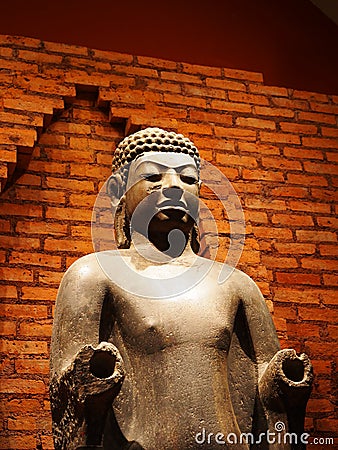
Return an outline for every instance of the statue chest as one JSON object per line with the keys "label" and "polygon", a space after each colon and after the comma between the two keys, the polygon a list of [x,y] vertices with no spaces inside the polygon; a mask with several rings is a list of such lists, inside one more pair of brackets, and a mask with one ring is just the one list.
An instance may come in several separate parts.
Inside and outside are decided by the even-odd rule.
{"label": "statue chest", "polygon": [[201,285],[176,297],[170,298],[142,298],[127,294],[116,303],[116,319],[115,326],[118,330],[119,335],[127,346],[132,347],[135,351],[143,353],[153,353],[172,346],[193,345],[201,345],[205,347],[214,347],[225,350],[229,347],[236,307],[236,303],[231,295],[224,295],[224,291],[219,288]]}

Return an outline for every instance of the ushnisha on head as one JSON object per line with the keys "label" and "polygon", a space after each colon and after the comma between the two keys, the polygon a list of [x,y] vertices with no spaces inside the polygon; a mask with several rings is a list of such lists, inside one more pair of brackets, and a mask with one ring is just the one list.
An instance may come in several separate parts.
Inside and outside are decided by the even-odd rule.
{"label": "ushnisha on head", "polygon": [[[187,138],[180,134],[158,128],[149,127],[126,137],[118,146],[115,152],[112,165],[113,173],[108,182],[108,193],[111,197],[113,206],[117,208],[115,215],[115,231],[118,248],[130,248],[130,220],[139,201],[142,208],[148,201],[148,205],[153,201],[160,211],[154,214],[152,224],[156,230],[164,224],[167,215],[168,223],[176,217],[180,216],[179,208],[184,209],[186,204],[187,212],[191,212],[198,196],[200,184],[199,176],[200,170],[200,159],[198,151],[194,144]],[[196,252],[198,246],[197,239],[198,231],[195,223],[193,228],[194,242],[190,239],[191,245]],[[182,229],[185,218],[179,219]],[[155,178],[159,178],[158,182],[153,182]],[[176,199],[178,204],[174,205]]]}

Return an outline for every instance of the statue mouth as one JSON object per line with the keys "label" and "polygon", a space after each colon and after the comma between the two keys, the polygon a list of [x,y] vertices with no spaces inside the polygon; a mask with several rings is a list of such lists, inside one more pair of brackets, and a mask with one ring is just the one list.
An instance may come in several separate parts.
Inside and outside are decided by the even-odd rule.
{"label": "statue mouth", "polygon": [[157,205],[158,212],[159,211],[164,211],[169,210],[182,211],[186,213],[190,212],[189,211],[185,202],[179,201],[173,202],[169,200],[165,201],[164,201]]}
{"label": "statue mouth", "polygon": [[180,221],[186,222],[188,221],[189,213],[186,207],[181,205],[175,204],[169,204],[164,206],[158,207],[157,217],[158,216],[161,220],[174,220],[175,222]]}

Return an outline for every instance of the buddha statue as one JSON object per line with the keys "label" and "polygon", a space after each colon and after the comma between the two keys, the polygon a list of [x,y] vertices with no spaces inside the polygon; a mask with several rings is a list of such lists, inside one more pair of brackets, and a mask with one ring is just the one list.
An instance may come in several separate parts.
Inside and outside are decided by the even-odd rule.
{"label": "buddha statue", "polygon": [[99,449],[104,450],[173,450],[233,448],[287,449],[304,447],[305,443],[289,439],[303,432],[305,408],[311,390],[312,376],[311,363],[305,354],[298,356],[293,349],[281,350],[271,317],[261,293],[251,278],[233,267],[226,267],[227,275],[220,284],[218,276],[224,265],[198,255],[199,243],[198,227],[200,178],[200,158],[196,146],[182,135],[155,128],[148,128],[127,136],[119,145],[113,158],[113,173],[107,183],[107,190],[116,211],[114,222],[117,249],[93,253],[79,259],[67,270],[60,285],[56,306],[51,349],[51,382],[50,387],[55,450]]}

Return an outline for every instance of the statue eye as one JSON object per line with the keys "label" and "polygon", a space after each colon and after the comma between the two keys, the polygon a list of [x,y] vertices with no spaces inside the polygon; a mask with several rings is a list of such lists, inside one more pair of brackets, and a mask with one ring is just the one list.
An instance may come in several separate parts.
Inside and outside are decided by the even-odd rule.
{"label": "statue eye", "polygon": [[146,174],[142,177],[148,181],[153,182],[157,182],[161,181],[162,177],[162,174]]}
{"label": "statue eye", "polygon": [[181,174],[180,177],[182,181],[183,182],[190,185],[196,184],[198,181],[195,177],[191,176],[189,176]]}

